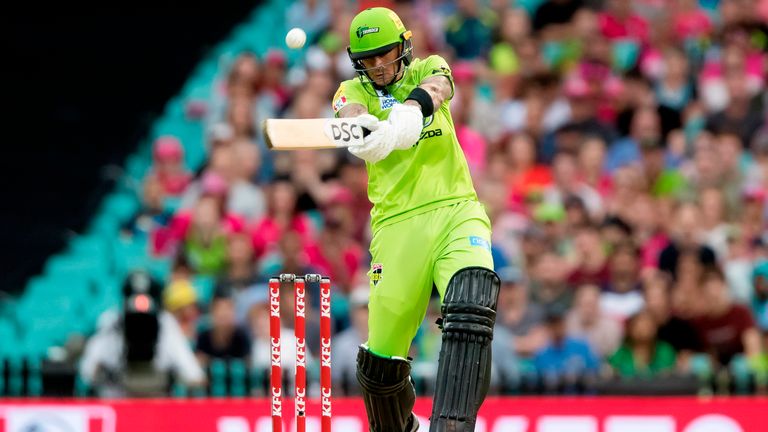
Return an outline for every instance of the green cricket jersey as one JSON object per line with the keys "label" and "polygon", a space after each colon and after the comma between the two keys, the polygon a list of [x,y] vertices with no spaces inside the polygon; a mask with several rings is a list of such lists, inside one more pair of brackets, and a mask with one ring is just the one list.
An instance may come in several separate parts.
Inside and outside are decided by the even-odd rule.
{"label": "green cricket jersey", "polygon": [[[447,99],[440,107],[436,107],[433,115],[424,119],[424,127],[419,141],[409,150],[396,150],[378,163],[366,163],[369,177],[368,196],[373,205],[371,225],[374,232],[383,226],[444,206],[467,200],[478,200],[476,195],[465,158],[456,136]],[[426,78],[442,74],[450,79],[450,70],[445,60],[438,56],[434,55],[424,59],[414,59],[401,80],[388,87],[388,92],[377,90],[378,96],[374,96],[368,92],[358,78],[342,82],[333,99],[333,108],[336,113],[345,105],[356,103],[365,106],[371,114],[382,120],[387,119],[391,107],[397,103],[402,103],[412,90]]]}

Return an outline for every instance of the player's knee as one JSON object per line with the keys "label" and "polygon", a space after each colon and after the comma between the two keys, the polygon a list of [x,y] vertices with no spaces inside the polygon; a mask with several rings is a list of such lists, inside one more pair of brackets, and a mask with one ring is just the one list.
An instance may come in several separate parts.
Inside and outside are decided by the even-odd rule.
{"label": "player's knee", "polygon": [[370,320],[369,333],[367,344],[371,351],[379,355],[386,356],[406,357],[412,342],[421,323],[420,317],[424,314],[413,301],[388,301],[386,312],[377,314]]}
{"label": "player's knee", "polygon": [[492,337],[492,331],[495,320],[500,281],[498,275],[492,270],[482,267],[467,267],[454,274],[449,283],[446,292],[442,309],[443,317],[443,330],[447,332],[472,333]]}

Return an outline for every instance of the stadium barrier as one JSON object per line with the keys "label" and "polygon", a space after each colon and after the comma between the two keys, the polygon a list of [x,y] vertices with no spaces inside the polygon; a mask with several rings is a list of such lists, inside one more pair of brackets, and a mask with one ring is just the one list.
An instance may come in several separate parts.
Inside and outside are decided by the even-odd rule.
{"label": "stadium barrier", "polygon": [[[476,432],[760,432],[766,430],[765,412],[768,408],[768,397],[696,398],[632,398],[596,397],[518,398],[488,398],[480,413]],[[183,431],[188,432],[271,432],[271,421],[268,399],[202,399],[128,399],[124,400],[24,399],[0,399],[0,432],[18,432],[58,430],[73,432]],[[365,432],[365,412],[361,399],[333,399],[333,430],[340,432]],[[308,403],[307,431],[319,432],[320,423],[318,401],[313,399]],[[415,410],[426,427],[431,403],[428,398],[419,398]],[[286,423],[287,430],[294,430],[292,424]],[[287,402],[285,409],[293,410]]]}

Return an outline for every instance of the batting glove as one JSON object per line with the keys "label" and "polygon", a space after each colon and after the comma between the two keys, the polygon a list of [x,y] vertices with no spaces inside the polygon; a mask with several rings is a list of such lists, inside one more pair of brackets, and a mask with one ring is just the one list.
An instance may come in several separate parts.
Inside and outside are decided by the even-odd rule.
{"label": "batting glove", "polygon": [[395,104],[392,108],[387,121],[394,127],[394,148],[400,150],[407,150],[417,143],[420,137],[423,127],[423,115],[420,108],[413,105],[399,104]]}
{"label": "batting glove", "polygon": [[364,114],[357,117],[357,123],[362,127],[371,131],[364,139],[364,144],[349,146],[348,151],[352,154],[370,163],[375,163],[387,157],[394,149],[395,134],[394,129],[390,123],[386,121],[380,121],[374,116],[370,114]]}

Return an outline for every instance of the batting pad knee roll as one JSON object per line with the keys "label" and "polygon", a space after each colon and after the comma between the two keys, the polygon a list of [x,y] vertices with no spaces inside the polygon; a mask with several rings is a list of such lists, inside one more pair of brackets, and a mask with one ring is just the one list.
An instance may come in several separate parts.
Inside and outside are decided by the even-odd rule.
{"label": "batting pad knee roll", "polygon": [[357,377],[361,387],[371,432],[402,432],[411,421],[412,411],[415,401],[415,392],[410,379],[411,364],[407,359],[382,357],[374,354],[364,347],[360,346],[357,358]]}
{"label": "batting pad knee roll", "polygon": [[492,270],[480,267],[463,268],[452,277],[447,287],[442,308],[442,327],[443,333],[430,428],[431,432],[446,431],[473,431],[478,411],[487,393],[491,376],[491,344],[495,320],[500,281],[497,275]]}

